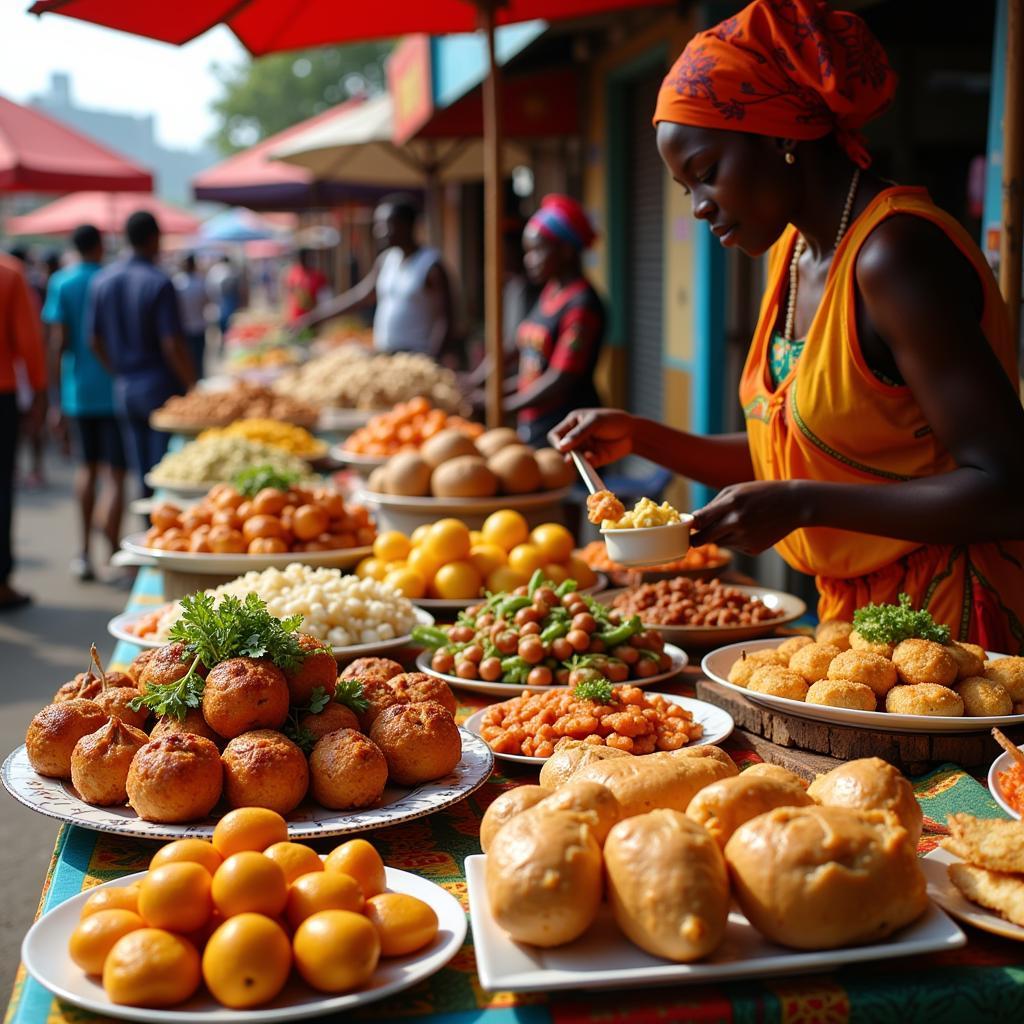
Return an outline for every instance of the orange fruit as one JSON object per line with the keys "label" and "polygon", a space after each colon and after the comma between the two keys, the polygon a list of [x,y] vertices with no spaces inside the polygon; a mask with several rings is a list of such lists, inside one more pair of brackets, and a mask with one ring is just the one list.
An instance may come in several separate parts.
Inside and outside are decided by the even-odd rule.
{"label": "orange fruit", "polygon": [[332,909],[362,912],[364,899],[360,886],[351,876],[335,871],[321,871],[307,874],[295,880],[289,890],[286,912],[289,925],[295,929],[307,918],[320,911]]}
{"label": "orange fruit", "polygon": [[202,975],[210,993],[223,1005],[233,1009],[251,1008],[272,1000],[283,988],[290,973],[292,958],[291,945],[287,935],[278,923],[259,913],[243,913],[224,922],[210,937],[202,956]]}
{"label": "orange fruit", "polygon": [[126,886],[102,888],[88,896],[81,911],[80,918],[83,919],[92,914],[111,909],[122,909],[137,913],[138,907],[139,883],[135,883]]}
{"label": "orange fruit", "polygon": [[429,532],[431,524],[424,523],[414,529],[409,539],[412,547],[421,544]]}
{"label": "orange fruit", "polygon": [[118,939],[130,932],[146,927],[139,914],[123,909],[110,909],[94,913],[81,920],[69,939],[68,952],[73,962],[88,974],[101,975],[106,957]]}
{"label": "orange fruit", "polygon": [[213,834],[213,845],[224,858],[242,851],[262,851],[270,845],[288,840],[287,825],[284,818],[273,810],[257,807],[242,807],[231,811],[218,821]]}
{"label": "orange fruit", "polygon": [[594,570],[580,557],[573,555],[568,561],[567,570],[568,568],[569,578],[575,579],[581,589],[585,589],[594,585],[597,581],[597,576]]}
{"label": "orange fruit", "polygon": [[432,941],[438,930],[438,918],[432,907],[415,897],[401,893],[385,892],[377,895],[366,901],[364,913],[374,926],[380,940],[382,956],[402,956],[420,949]]}
{"label": "orange fruit", "polygon": [[468,527],[462,521],[452,518],[440,519],[432,525],[422,545],[441,564],[467,558],[471,545]]}
{"label": "orange fruit", "polygon": [[522,574],[528,579],[546,560],[537,546],[531,543],[524,543],[516,546],[508,554],[508,564],[510,568]]}
{"label": "orange fruit", "polygon": [[383,579],[386,573],[385,567],[385,563],[374,557],[366,557],[359,562],[356,568],[356,575],[360,578],[371,578],[379,581]]}
{"label": "orange fruit", "polygon": [[525,585],[529,582],[529,576],[508,566],[498,568],[488,575],[485,584],[487,590],[494,593],[503,592],[511,592],[517,587]]}
{"label": "orange fruit", "polygon": [[328,993],[343,993],[359,988],[371,978],[379,960],[380,943],[376,930],[371,922],[360,914],[344,910],[325,910],[314,914],[301,923],[293,938],[295,964],[303,979],[314,988]]}
{"label": "orange fruit", "polygon": [[452,600],[477,598],[480,594],[483,578],[472,562],[461,560],[451,562],[442,566],[438,569],[433,581],[433,590],[439,598]]}
{"label": "orange fruit", "polygon": [[148,926],[178,932],[187,932],[202,928],[212,912],[211,889],[211,876],[205,868],[193,862],[172,862],[150,870],[141,881],[138,904],[138,913]]}
{"label": "orange fruit", "polygon": [[555,584],[559,584],[569,577],[569,573],[567,567],[563,564],[550,562],[542,565],[541,569],[546,579]]}
{"label": "orange fruit", "polygon": [[422,598],[426,592],[426,580],[419,572],[406,566],[390,569],[384,578],[384,582],[388,583],[409,599]]}
{"label": "orange fruit", "polygon": [[443,563],[443,559],[436,558],[432,551],[424,545],[413,548],[406,561],[406,567],[416,572],[428,583],[432,580],[436,572]]}
{"label": "orange fruit", "polygon": [[527,540],[529,535],[529,527],[524,517],[518,511],[503,509],[489,515],[483,524],[481,532],[485,541],[500,546],[503,550],[508,551]]}
{"label": "orange fruit", "polygon": [[102,979],[107,996],[115,1004],[151,1008],[169,1007],[185,1001],[196,991],[201,981],[200,958],[194,946],[182,937],[161,929],[143,928],[126,934],[115,943],[104,963]]}
{"label": "orange fruit", "polygon": [[530,542],[540,550],[544,562],[555,562],[562,563],[568,560],[574,549],[574,538],[568,529],[559,523],[545,523],[535,528],[530,535]]}
{"label": "orange fruit", "polygon": [[326,872],[337,872],[347,875],[355,880],[366,898],[372,897],[386,889],[386,875],[383,862],[378,852],[369,842],[363,839],[355,839],[344,843],[329,854],[324,863]]}
{"label": "orange fruit", "polygon": [[190,862],[199,864],[212,876],[224,859],[210,841],[196,838],[187,838],[168,843],[156,852],[150,862],[150,870],[171,862]]}
{"label": "orange fruit", "polygon": [[286,881],[289,885],[301,876],[311,872],[323,872],[323,862],[318,854],[311,848],[302,844],[291,842],[281,842],[274,844],[263,851],[265,856],[277,863],[283,870]]}
{"label": "orange fruit", "polygon": [[471,547],[487,543],[486,539],[481,530],[470,529],[470,537]]}
{"label": "orange fruit", "polygon": [[275,917],[283,911],[286,905],[288,888],[284,871],[280,865],[263,854],[252,851],[243,851],[228,857],[213,876],[212,895],[214,905],[223,916],[228,917],[243,913],[257,913]]}
{"label": "orange fruit", "polygon": [[500,546],[486,541],[471,547],[469,559],[483,580],[493,571],[507,564],[507,553]]}
{"label": "orange fruit", "polygon": [[374,557],[385,563],[402,560],[407,557],[411,549],[410,539],[404,534],[396,530],[390,530],[379,533],[373,544],[373,553]]}

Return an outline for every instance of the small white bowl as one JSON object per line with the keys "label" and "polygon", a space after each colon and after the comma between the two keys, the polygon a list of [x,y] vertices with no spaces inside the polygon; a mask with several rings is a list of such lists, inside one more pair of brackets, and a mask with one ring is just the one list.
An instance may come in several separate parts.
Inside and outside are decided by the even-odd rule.
{"label": "small white bowl", "polygon": [[609,557],[614,561],[627,566],[648,566],[674,561],[683,557],[690,547],[690,525],[693,517],[687,514],[681,514],[682,522],[653,527],[601,530]]}

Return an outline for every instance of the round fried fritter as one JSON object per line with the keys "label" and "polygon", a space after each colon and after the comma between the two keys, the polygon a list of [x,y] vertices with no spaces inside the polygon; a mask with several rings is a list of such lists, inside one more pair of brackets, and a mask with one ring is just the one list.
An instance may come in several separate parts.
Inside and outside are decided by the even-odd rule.
{"label": "round fried fritter", "polygon": [[267,808],[284,815],[294,809],[305,797],[309,783],[309,770],[305,756],[296,744],[276,730],[263,729],[245,733],[232,739],[226,746],[222,755],[224,771],[224,791],[227,801],[233,808],[249,806]]}
{"label": "round fried fritter", "polygon": [[202,700],[202,710],[207,722],[220,735],[229,739],[255,729],[279,728],[287,719],[289,703],[289,689],[283,673],[270,660],[241,657],[222,661],[212,669],[207,677]]}
{"label": "round fried fritter", "polygon": [[370,806],[380,799],[388,779],[388,767],[384,755],[377,746],[361,733],[347,728],[327,734],[317,742],[311,754],[309,764],[312,795],[317,802],[331,809],[344,809]]}
{"label": "round fried fritter", "polygon": [[[88,699],[93,700],[103,689],[101,678],[91,672],[77,673],[73,680],[65,683],[59,688],[52,699],[52,704],[76,698]],[[124,673],[116,670],[105,673],[107,686],[111,688],[126,688],[135,689],[134,680]]]}
{"label": "round fried fritter", "polygon": [[454,717],[457,710],[457,702],[448,684],[441,680],[422,672],[409,672],[392,678],[388,684],[399,698],[411,703],[433,701],[442,705]]}
{"label": "round fried fritter", "polygon": [[449,774],[461,759],[461,737],[452,715],[441,705],[433,701],[394,706],[383,711],[375,721],[370,731],[370,738],[384,754],[391,780],[403,785],[412,785],[441,778]]}
{"label": "round fried fritter", "polygon": [[154,740],[172,735],[187,734],[205,737],[215,743],[219,747],[224,743],[223,738],[218,735],[206,721],[200,708],[191,708],[186,711],[185,717],[180,720],[172,716],[160,716],[150,732],[150,738]]}
{"label": "round fried fritter", "polygon": [[1009,715],[1013,713],[1013,702],[1010,695],[1002,684],[981,676],[970,676],[955,684],[953,688],[963,701],[966,715],[972,717],[980,717]]}
{"label": "round fried fritter", "polygon": [[946,648],[936,642],[915,638],[902,641],[893,652],[892,660],[897,670],[900,682],[909,685],[925,683],[948,687],[955,682],[958,672],[958,663]]}
{"label": "round fried fritter", "polygon": [[777,665],[781,667],[786,667],[786,659],[774,648],[769,648],[748,652],[743,650],[740,656],[730,668],[727,678],[729,682],[745,688],[749,684],[750,678],[756,669],[765,665]]}
{"label": "round fried fritter", "polygon": [[853,630],[853,623],[843,620],[828,620],[819,624],[815,631],[815,640],[822,644],[830,644],[842,650],[850,649],[850,635]]}
{"label": "round fried fritter", "polygon": [[502,793],[487,807],[480,825],[480,838],[481,848],[486,854],[493,839],[505,823],[552,794],[552,791],[538,785],[522,785]]}
{"label": "round fried fritter", "polygon": [[127,669],[127,673],[135,682],[137,687],[139,683],[146,666],[156,653],[159,648],[144,648],[135,657],[129,665]]}
{"label": "round fried fritter", "polygon": [[853,680],[827,678],[813,683],[807,691],[806,703],[853,710],[868,711],[877,711],[876,693],[873,688],[862,682]]}
{"label": "round fried fritter", "polygon": [[315,689],[322,688],[329,696],[333,698],[338,676],[338,666],[330,647],[317,638],[308,634],[298,633],[297,638],[300,646],[307,656],[297,668],[284,672],[290,695],[290,701],[293,706],[303,707],[308,705]]}
{"label": "round fried fritter", "polygon": [[953,690],[945,686],[929,683],[909,685],[899,685],[890,690],[885,699],[885,710],[890,713],[902,714],[959,717],[964,715],[965,708],[963,699]]}
{"label": "round fried fritter", "polygon": [[71,757],[75,746],[81,738],[100,729],[108,721],[108,715],[93,701],[81,698],[74,698],[45,706],[34,716],[28,728],[25,741],[28,758],[35,771],[44,776],[65,779],[71,778]]}
{"label": "round fried fritter", "polygon": [[110,716],[115,716],[124,723],[138,729],[143,729],[149,718],[150,712],[149,708],[142,706],[136,711],[129,706],[131,701],[140,695],[134,685],[130,688],[125,685],[102,690],[92,699],[106,713]]}
{"label": "round fried fritter", "polygon": [[752,691],[795,700],[804,701],[809,687],[803,676],[793,670],[774,665],[765,665],[754,671],[746,688]]}
{"label": "round fried fritter", "polygon": [[830,643],[815,642],[800,649],[790,658],[788,667],[802,676],[808,684],[815,682],[827,676],[829,665],[841,652],[838,647]]}
{"label": "round fried fritter", "polygon": [[943,647],[953,658],[957,665],[957,682],[962,681],[968,678],[980,676],[984,673],[985,654],[982,648],[972,644],[963,644],[953,641]]}
{"label": "round fried fritter", "polygon": [[71,759],[71,780],[80,797],[87,803],[100,806],[124,805],[127,801],[127,779],[135,753],[149,742],[149,737],[141,730],[112,717],[97,731],[81,738],[75,745]]}
{"label": "round fried fritter", "polygon": [[[195,657],[188,652],[184,643],[177,641],[158,648],[146,664],[137,683],[138,690],[145,695],[151,686],[172,684],[187,675]],[[196,667],[199,674],[205,676],[207,671],[201,664]]]}
{"label": "round fried fritter", "polygon": [[873,642],[866,639],[855,628],[849,635],[850,649],[857,650],[879,655],[890,660],[896,644],[885,642]]}
{"label": "round fried fritter", "polygon": [[1015,703],[1024,702],[1024,657],[1018,656],[1012,656],[993,660],[987,660],[984,664],[984,676],[993,681],[1000,683],[1007,691]]}
{"label": "round fried fritter", "polygon": [[370,678],[381,679],[385,681],[403,673],[405,669],[401,664],[391,659],[372,657],[357,658],[345,667],[341,673],[341,678]]}
{"label": "round fried fritter", "polygon": [[210,739],[190,734],[176,734],[150,741],[136,753],[131,765],[126,784],[129,804],[143,820],[164,823],[184,823],[200,820],[208,816],[220,798],[223,786],[223,769],[218,749]]}
{"label": "round fried fritter", "polygon": [[781,781],[799,785],[806,789],[808,783],[796,774],[780,766],[766,762],[759,762],[746,767],[741,774],[768,777]]}
{"label": "round fried fritter", "polygon": [[364,699],[368,702],[367,708],[358,713],[359,726],[362,731],[368,734],[376,718],[385,710],[391,706],[408,703],[407,699],[399,696],[391,686],[389,682],[379,678],[369,678],[361,675]]}
{"label": "round fried fritter", "polygon": [[883,698],[890,689],[897,684],[897,672],[893,663],[880,655],[863,650],[851,650],[842,652],[833,659],[828,668],[827,678],[860,682],[870,687],[879,698]]}
{"label": "round fried fritter", "polygon": [[344,729],[351,729],[360,732],[359,720],[354,711],[349,707],[340,703],[332,701],[325,706],[323,710],[317,713],[308,712],[301,717],[299,721],[300,728],[307,730],[313,737],[315,742],[329,733]]}
{"label": "round fried fritter", "polygon": [[787,666],[792,655],[802,648],[815,642],[810,636],[793,636],[784,641],[775,649],[779,657],[782,658]]}

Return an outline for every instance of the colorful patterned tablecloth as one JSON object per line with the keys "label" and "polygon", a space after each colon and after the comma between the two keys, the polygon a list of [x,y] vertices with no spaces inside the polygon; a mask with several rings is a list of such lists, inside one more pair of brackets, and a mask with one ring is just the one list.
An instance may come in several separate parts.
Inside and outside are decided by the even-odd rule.
{"label": "colorful patterned tablecloth", "polygon": [[[1019,1020],[1024,1013],[1024,946],[967,928],[968,946],[942,955],[873,963],[811,976],[729,983],[715,986],[655,988],[641,990],[543,994],[483,991],[476,976],[472,932],[453,961],[429,980],[412,989],[347,1016],[352,1021],[429,1021],[446,1024],[647,1024],[669,1021],[732,1022],[736,1024],[914,1024],[959,1024],[966,1021]],[[420,874],[445,887],[467,907],[464,859],[479,852],[479,821],[488,804],[503,790],[537,779],[535,772],[498,762],[494,776],[481,790],[455,807],[420,820],[369,834],[389,865]],[[60,830],[40,901],[40,914],[95,884],[145,869],[158,844],[97,833],[66,825]],[[988,818],[1002,815],[986,788],[954,765],[944,765],[914,783],[925,814],[925,831],[919,851],[923,854],[934,847],[947,813],[965,811]],[[4,1024],[66,1024],[105,1020],[56,1000],[20,968]],[[159,573],[145,569],[139,573],[130,608],[153,607],[161,602]],[[115,662],[130,661],[135,649],[122,643],[115,652]],[[692,694],[693,674],[667,689]],[[757,760],[751,752],[726,744],[737,761]],[[323,853],[341,840],[312,843]],[[462,716],[482,705],[473,702],[460,708]]]}

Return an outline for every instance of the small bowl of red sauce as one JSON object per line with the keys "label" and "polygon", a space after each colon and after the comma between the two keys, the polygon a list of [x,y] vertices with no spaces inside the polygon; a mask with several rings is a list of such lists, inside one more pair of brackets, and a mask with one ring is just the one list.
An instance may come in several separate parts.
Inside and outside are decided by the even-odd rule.
{"label": "small bowl of red sauce", "polygon": [[1010,816],[1019,820],[1024,812],[1024,765],[1015,760],[1010,752],[1004,752],[993,762],[988,775],[988,786],[997,804]]}

